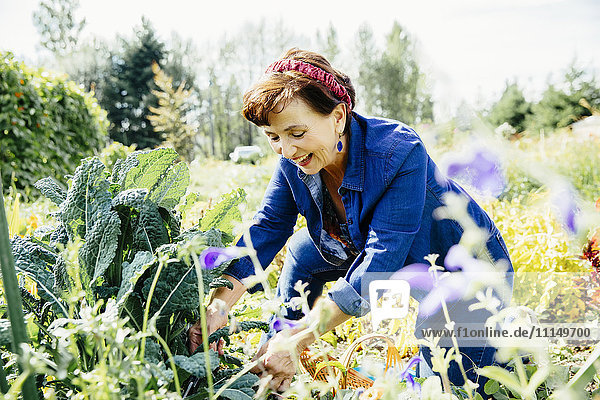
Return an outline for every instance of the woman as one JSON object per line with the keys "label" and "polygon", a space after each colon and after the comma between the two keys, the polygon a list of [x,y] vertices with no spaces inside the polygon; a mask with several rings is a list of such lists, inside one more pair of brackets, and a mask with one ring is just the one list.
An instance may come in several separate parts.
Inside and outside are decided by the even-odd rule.
{"label": "woman", "polygon": [[[385,119],[364,117],[352,111],[355,101],[355,91],[349,78],[333,68],[325,58],[313,52],[291,49],[268,68],[264,77],[244,95],[243,116],[263,129],[273,150],[281,157],[266,191],[262,205],[250,230],[251,240],[262,266],[266,267],[290,237],[287,254],[277,287],[277,293],[285,303],[300,295],[294,288],[297,281],[307,284],[310,312],[306,315],[290,306],[286,318],[316,320],[325,311],[329,317],[320,335],[353,316],[363,316],[370,310],[368,295],[362,289],[377,274],[391,274],[408,264],[421,263],[426,255],[436,253],[443,260],[449,249],[460,241],[462,229],[454,220],[435,220],[433,210],[443,205],[440,199],[447,192],[460,193],[470,200],[468,211],[478,225],[489,233],[487,248],[494,261],[504,259],[510,264],[507,250],[494,224],[482,209],[455,183],[441,175],[414,131],[402,123]],[[224,277],[233,283],[233,289],[221,288],[215,291],[207,311],[209,333],[227,324],[227,312],[247,289],[241,282],[255,272],[251,262],[247,256],[226,269]],[[271,377],[270,387],[279,391],[287,389],[296,370],[289,351],[282,351],[281,343],[287,337],[278,332],[258,353],[266,355],[260,367],[263,373]],[[475,382],[476,376],[472,367],[492,364],[495,349],[476,348],[464,358],[473,360],[468,377]],[[190,348],[195,349],[201,342],[200,324],[196,324],[189,330]],[[297,350],[302,350],[316,339],[316,334],[307,333],[298,341]],[[458,365],[450,367],[450,379],[456,384],[463,384]],[[306,217],[307,227],[292,234],[298,213]],[[325,297],[321,297],[323,286],[327,281],[336,281]],[[424,351],[426,362],[431,363],[429,352]]]}

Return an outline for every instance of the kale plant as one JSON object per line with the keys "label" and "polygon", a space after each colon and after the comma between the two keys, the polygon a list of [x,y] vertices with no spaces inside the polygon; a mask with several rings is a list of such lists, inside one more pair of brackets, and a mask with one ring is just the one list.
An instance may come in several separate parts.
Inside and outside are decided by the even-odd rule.
{"label": "kale plant", "polygon": [[[176,209],[187,189],[190,178],[187,165],[177,161],[179,155],[172,149],[161,148],[149,151],[137,151],[117,161],[110,172],[97,157],[84,159],[71,177],[66,191],[52,178],[42,179],[34,185],[58,206],[54,225],[41,227],[30,237],[14,237],[11,243],[17,271],[36,282],[38,297],[22,289],[24,305],[38,327],[37,344],[52,348],[57,340],[51,331],[54,327],[79,318],[80,302],[101,307],[110,301],[115,302],[120,316],[127,319],[128,326],[138,332],[152,331],[153,335],[144,337],[140,351],[146,362],[162,366],[156,380],[169,376],[168,368],[177,364],[174,384],[179,392],[178,376],[184,379],[194,375],[201,388],[207,377],[206,355],[201,352],[190,355],[186,347],[187,327],[199,318],[200,301],[196,268],[188,255],[200,252],[207,247],[225,247],[233,242],[232,230],[236,220],[242,220],[238,207],[246,195],[241,188],[227,195],[192,228],[181,232],[181,218]],[[242,399],[251,397],[252,386],[259,379],[252,375],[243,375],[221,394],[223,398]],[[213,269],[202,271],[204,294],[214,287],[232,285],[219,277],[232,260]],[[217,389],[222,377],[229,375],[213,351],[208,357]],[[80,356],[88,358],[82,365],[93,366],[103,356],[98,352],[80,351]],[[135,391],[130,382],[123,382],[123,394],[131,394]],[[79,346],[85,350],[85,338],[80,338]]]}

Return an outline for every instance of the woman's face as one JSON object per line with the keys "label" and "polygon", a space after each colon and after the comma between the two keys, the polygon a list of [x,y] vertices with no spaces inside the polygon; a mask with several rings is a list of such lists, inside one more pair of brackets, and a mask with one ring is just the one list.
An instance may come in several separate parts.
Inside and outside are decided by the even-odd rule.
{"label": "woman's face", "polygon": [[331,114],[325,116],[314,111],[302,100],[294,99],[286,107],[278,106],[269,115],[270,125],[262,127],[271,147],[275,152],[292,161],[306,174],[317,174],[321,169],[335,165],[341,161],[343,155],[337,151],[337,143],[339,139],[339,132],[343,132],[345,123],[345,110],[343,105],[338,105]]}

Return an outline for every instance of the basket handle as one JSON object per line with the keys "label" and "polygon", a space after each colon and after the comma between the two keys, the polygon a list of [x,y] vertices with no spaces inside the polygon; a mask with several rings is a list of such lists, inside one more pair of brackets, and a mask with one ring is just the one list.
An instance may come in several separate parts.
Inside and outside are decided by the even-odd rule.
{"label": "basket handle", "polygon": [[[393,340],[387,336],[382,334],[373,333],[364,335],[356,339],[346,350],[340,358],[341,363],[348,371],[353,354],[362,342],[373,339],[382,339],[388,344],[386,363],[385,371],[387,371],[390,366],[400,365],[401,358],[397,348]],[[340,386],[344,390],[346,387],[346,374],[343,373]],[[404,342],[403,338],[401,342]]]}

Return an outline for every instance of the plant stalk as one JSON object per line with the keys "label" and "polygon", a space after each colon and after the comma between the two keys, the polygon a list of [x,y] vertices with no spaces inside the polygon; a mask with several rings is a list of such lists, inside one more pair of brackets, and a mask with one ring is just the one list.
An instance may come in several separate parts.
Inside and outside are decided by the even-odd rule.
{"label": "plant stalk", "polygon": [[202,269],[196,252],[191,253],[196,269],[198,282],[199,300],[200,316],[202,336],[204,354],[205,354],[206,371],[208,388],[209,395],[209,399],[212,399],[214,394],[212,369],[210,363],[210,359],[208,337],[208,333],[206,317],[206,312],[204,306],[204,286],[202,273]]}
{"label": "plant stalk", "polygon": [[[23,310],[21,296],[17,279],[13,255],[9,239],[8,226],[6,216],[4,203],[2,182],[0,180],[0,262],[5,298],[7,304],[13,339],[12,348],[13,352],[18,355],[18,363],[20,372],[24,372],[29,370],[23,362],[22,351],[20,345],[29,342],[29,338],[23,316]],[[33,400],[38,398],[34,376],[29,375],[23,384],[23,396],[24,400]],[[9,387],[5,378],[2,387]]]}

